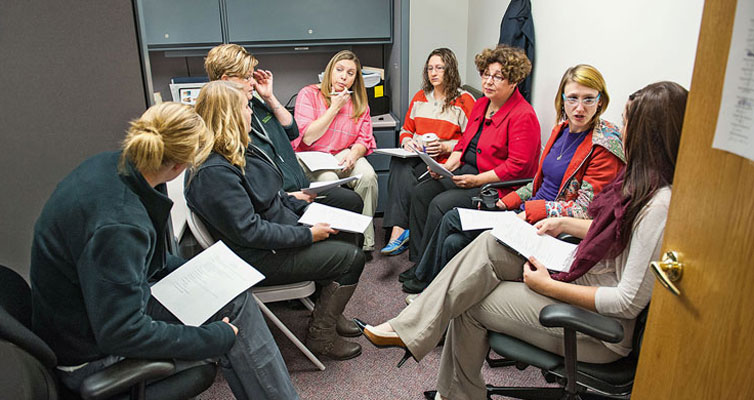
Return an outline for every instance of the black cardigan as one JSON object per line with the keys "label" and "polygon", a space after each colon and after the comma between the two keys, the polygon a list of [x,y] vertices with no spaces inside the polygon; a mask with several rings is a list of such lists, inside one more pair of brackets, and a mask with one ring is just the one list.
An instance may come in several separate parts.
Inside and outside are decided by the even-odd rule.
{"label": "black cardigan", "polygon": [[[67,176],[57,187],[46,204],[35,226],[30,269],[33,310],[33,330],[53,349],[61,365],[73,366],[109,355],[140,358],[170,358],[196,360],[219,356],[227,352],[236,339],[230,325],[220,322],[194,327],[156,321],[146,314],[145,308],[150,296],[149,279],[179,266],[183,260],[168,255],[165,248],[165,231],[172,202],[165,194],[151,187],[139,172],[129,165],[127,174],[119,174],[117,168],[119,153],[105,153],[88,159]],[[157,187],[164,192],[164,184]]]}
{"label": "black cardigan", "polygon": [[272,250],[299,247],[312,244],[312,237],[310,229],[297,223],[298,218],[309,204],[289,195],[282,190],[283,178],[279,170],[261,150],[250,144],[246,152],[246,165],[243,172],[218,153],[213,152],[192,176],[186,178],[185,195],[189,208],[201,218],[214,238],[224,242],[241,257],[251,264],[268,254]]}

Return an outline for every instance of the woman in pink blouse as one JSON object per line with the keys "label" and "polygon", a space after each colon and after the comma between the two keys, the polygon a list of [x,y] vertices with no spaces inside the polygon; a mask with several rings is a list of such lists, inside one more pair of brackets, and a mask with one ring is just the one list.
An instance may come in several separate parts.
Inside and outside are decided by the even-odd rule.
{"label": "woman in pink blouse", "polygon": [[[325,70],[321,85],[309,85],[300,90],[297,97],[294,117],[302,135],[291,142],[296,152],[309,151],[327,152],[334,155],[344,169],[311,172],[303,165],[305,171],[311,181],[327,181],[361,174],[361,178],[348,184],[363,199],[364,205],[362,214],[372,217],[377,204],[377,175],[365,157],[377,146],[374,138],[364,82],[358,57],[350,50],[343,50],[332,57]],[[374,228],[371,223],[364,236],[364,251],[374,250]]]}

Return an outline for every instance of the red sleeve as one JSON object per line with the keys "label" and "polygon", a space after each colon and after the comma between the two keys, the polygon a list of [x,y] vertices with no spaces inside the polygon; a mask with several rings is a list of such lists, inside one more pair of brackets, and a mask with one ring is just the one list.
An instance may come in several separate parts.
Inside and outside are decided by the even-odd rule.
{"label": "red sleeve", "polygon": [[510,125],[508,127],[508,157],[493,169],[500,181],[533,177],[536,171],[539,157],[540,135],[540,128],[535,114],[533,112],[515,116],[512,116]]}
{"label": "red sleeve", "polygon": [[416,127],[414,119],[411,116],[414,104],[419,94],[418,92],[411,101],[408,109],[404,119],[404,123],[401,130],[399,137],[398,143],[399,147],[405,138],[413,137],[416,131]]}

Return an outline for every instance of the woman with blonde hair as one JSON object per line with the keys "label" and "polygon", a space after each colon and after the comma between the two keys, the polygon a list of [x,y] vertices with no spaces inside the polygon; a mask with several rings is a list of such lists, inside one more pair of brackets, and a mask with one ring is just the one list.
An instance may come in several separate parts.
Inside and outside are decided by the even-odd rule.
{"label": "woman with blonde hair", "polygon": [[[500,199],[497,204],[500,210],[516,210],[521,218],[532,224],[544,218],[564,216],[586,219],[590,218],[587,209],[592,200],[618,173],[625,163],[620,132],[614,124],[601,118],[609,103],[609,96],[604,78],[598,70],[590,65],[581,64],[567,69],[561,79],[554,101],[558,122],[554,128],[541,156],[541,160],[533,181]],[[439,226],[434,232],[429,245],[415,271],[415,278],[405,281],[403,285],[405,292],[417,293],[427,286],[446,263],[476,237],[482,231],[463,231],[458,210],[451,210],[443,218]]]}
{"label": "woman with blonde hair", "polygon": [[235,252],[265,275],[262,285],[276,285],[312,280],[324,285],[313,312],[306,341],[309,349],[318,354],[337,360],[353,358],[361,354],[361,347],[356,343],[344,340],[340,336],[357,336],[361,333],[352,322],[344,318],[342,313],[356,286],[365,262],[364,254],[351,242],[337,240],[336,232],[323,222],[309,227],[297,223],[309,203],[283,192],[283,175],[273,161],[250,141],[251,110],[240,86],[232,82],[213,81],[203,87],[197,100],[196,109],[214,135],[215,143],[211,155],[190,177],[185,192],[188,207],[205,223],[212,237],[225,243]]}
{"label": "woman with blonde hair", "polygon": [[[254,300],[245,293],[237,297],[206,323],[197,327],[183,325],[149,293],[151,281],[178,268],[185,261],[168,253],[165,236],[172,202],[166,194],[166,182],[178,176],[188,167],[200,164],[212,149],[213,139],[204,122],[191,107],[175,103],[163,103],[150,108],[138,119],[132,122],[120,152],[99,154],[84,162],[61,182],[46,204],[35,226],[30,276],[32,285],[33,328],[55,352],[60,366],[56,370],[62,382],[71,390],[78,391],[84,378],[127,357],[151,359],[172,359],[196,362],[220,357],[224,375],[237,399],[298,399],[284,362]],[[192,366],[176,360],[177,371]]]}
{"label": "woman with blonde hair", "polygon": [[[326,68],[320,85],[309,85],[300,90],[297,97],[294,117],[302,135],[291,142],[296,152],[315,151],[333,154],[343,167],[340,171],[323,171],[311,172],[304,166],[310,181],[323,181],[334,180],[350,176],[361,175],[361,178],[347,185],[360,195],[364,203],[362,214],[373,217],[377,204],[377,176],[372,167],[364,157],[372,152],[376,146],[362,73],[361,63],[356,55],[348,50],[343,50],[332,57]],[[374,250],[374,227],[371,223],[364,235],[364,251]]]}

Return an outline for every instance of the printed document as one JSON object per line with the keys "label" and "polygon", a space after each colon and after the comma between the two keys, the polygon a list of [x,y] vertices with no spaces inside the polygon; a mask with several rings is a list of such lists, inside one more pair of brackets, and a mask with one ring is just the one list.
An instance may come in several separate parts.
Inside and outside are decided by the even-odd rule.
{"label": "printed document", "polygon": [[429,169],[438,174],[446,178],[450,178],[454,175],[441,164],[425,153],[414,151],[427,165]]}
{"label": "printed document", "polygon": [[404,150],[403,148],[383,148],[381,149],[374,149],[374,153],[387,155],[395,157],[406,158],[418,157],[418,154],[416,152]]}
{"label": "printed document", "polygon": [[317,203],[311,203],[307,208],[305,212],[298,221],[299,223],[312,226],[318,223],[327,223],[334,229],[350,232],[359,233],[364,233],[372,219],[371,217],[345,210]]}
{"label": "printed document", "polygon": [[462,208],[457,208],[461,222],[463,231],[478,230],[485,230],[494,228],[499,225],[503,224],[506,219],[505,214],[511,214],[515,217],[516,213],[512,211],[490,211]]}
{"label": "printed document", "polygon": [[239,294],[264,279],[262,274],[231,251],[222,241],[218,241],[171,273],[150,288],[153,296],[182,322],[189,326],[198,326],[202,324]]}
{"label": "printed document", "polygon": [[313,172],[321,170],[338,170],[343,169],[343,166],[339,164],[338,160],[331,154],[323,152],[315,152],[302,152],[296,153],[297,157],[306,165],[309,170]]}
{"label": "printed document", "polygon": [[353,176],[333,181],[312,182],[308,188],[303,188],[302,191],[303,193],[316,195],[319,193],[324,191],[344,184],[353,181],[360,179],[363,175],[359,174]]}
{"label": "printed document", "polygon": [[565,242],[548,235],[538,235],[535,227],[517,217],[514,213],[504,215],[502,225],[497,225],[492,231],[492,235],[506,245],[526,258],[533,256],[543,264],[548,270],[562,272],[569,271],[577,245]]}

